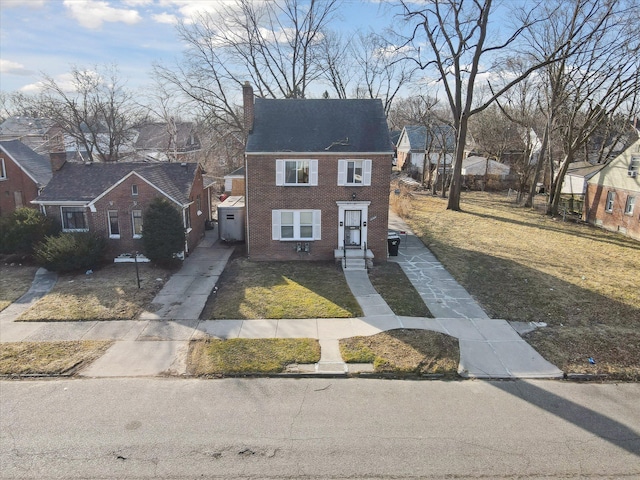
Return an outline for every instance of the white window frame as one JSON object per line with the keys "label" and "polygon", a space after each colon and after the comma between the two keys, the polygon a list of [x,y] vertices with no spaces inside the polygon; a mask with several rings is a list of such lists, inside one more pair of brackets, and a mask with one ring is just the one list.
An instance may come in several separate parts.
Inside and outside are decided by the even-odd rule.
{"label": "white window frame", "polygon": [[[108,210],[107,213],[107,218],[109,237],[111,239],[120,239],[120,230],[118,214],[118,210]],[[112,231],[112,221],[111,223],[112,214],[115,214],[115,217],[118,231],[119,232],[115,233]]]}
{"label": "white window frame", "polygon": [[[297,187],[318,186],[318,159],[276,159],[276,186],[295,186]],[[306,163],[308,164],[309,174],[308,183],[298,183],[296,178],[296,183],[290,183],[286,182],[286,162]]]}
{"label": "white window frame", "polygon": [[[338,186],[370,186],[371,184],[372,160],[368,159],[340,159],[338,162],[338,178],[337,182]],[[353,163],[355,169],[355,164],[359,164],[362,169],[362,182],[348,182],[348,177],[349,163]]]}
{"label": "white window frame", "polygon": [[136,184],[132,184],[131,187],[132,196],[138,196],[138,185]]}
{"label": "white window frame", "polygon": [[[289,209],[285,210],[272,210],[272,239],[280,241],[307,241],[321,240],[321,210],[312,210],[308,209],[294,210]],[[293,238],[283,238],[281,228],[283,226],[282,219],[283,213],[289,213],[293,214]],[[312,217],[312,235],[309,237],[302,237],[301,234],[301,213],[311,213]]]}
{"label": "white window frame", "polygon": [[626,200],[624,214],[627,215],[633,215],[634,208],[636,199],[636,197],[631,195],[628,195]]}
{"label": "white window frame", "polygon": [[[132,228],[133,237],[134,239],[138,239],[142,237],[143,223],[143,219],[142,210],[136,209],[138,210],[132,210],[131,212]],[[140,218],[140,233],[136,233],[136,223],[135,219]],[[139,217],[138,217],[134,214],[137,212],[141,212],[140,213]]]}
{"label": "white window frame", "polygon": [[639,173],[640,169],[640,157],[634,157],[631,157],[629,165],[628,172],[629,176],[637,177]]}
{"label": "white window frame", "polygon": [[4,158],[0,158],[0,180],[6,180],[7,178],[6,170],[5,166],[5,162]]}
{"label": "white window frame", "polygon": [[605,210],[605,212],[611,213],[613,210],[614,205],[615,201],[615,192],[613,191],[608,191],[606,199]]}
{"label": "white window frame", "polygon": [[[87,213],[86,215],[86,208],[82,206],[61,206],[60,209],[62,227],[62,231],[67,232],[89,232]],[[84,228],[68,228],[67,224],[66,211],[71,211],[77,213],[81,213],[83,218]]]}

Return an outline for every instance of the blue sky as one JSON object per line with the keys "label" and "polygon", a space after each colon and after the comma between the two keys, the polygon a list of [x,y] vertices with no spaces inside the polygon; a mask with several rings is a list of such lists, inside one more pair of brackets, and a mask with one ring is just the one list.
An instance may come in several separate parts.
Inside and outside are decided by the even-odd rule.
{"label": "blue sky", "polygon": [[[170,64],[180,56],[182,48],[175,32],[174,23],[177,19],[186,18],[197,9],[216,9],[224,0],[0,0],[0,90],[7,92],[19,90],[31,91],[43,72],[62,82],[71,65],[90,69],[94,65],[117,65],[121,75],[133,89],[150,83],[150,73],[153,62]],[[391,13],[377,1],[344,0],[332,29],[350,32],[360,29],[380,31],[392,22]]]}

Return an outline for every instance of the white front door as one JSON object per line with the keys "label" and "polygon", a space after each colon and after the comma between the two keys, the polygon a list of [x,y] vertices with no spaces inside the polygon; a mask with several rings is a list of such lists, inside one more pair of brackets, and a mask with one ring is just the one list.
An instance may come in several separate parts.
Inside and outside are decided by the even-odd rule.
{"label": "white front door", "polygon": [[364,249],[367,242],[367,232],[368,210],[370,202],[345,201],[343,202],[336,202],[338,206],[338,220],[339,224],[338,233],[338,249]]}

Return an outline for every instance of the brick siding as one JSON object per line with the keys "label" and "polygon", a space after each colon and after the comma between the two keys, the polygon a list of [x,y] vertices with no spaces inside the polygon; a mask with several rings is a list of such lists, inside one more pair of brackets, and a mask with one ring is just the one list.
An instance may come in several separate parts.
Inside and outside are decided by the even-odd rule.
{"label": "brick siding", "polygon": [[[284,159],[284,156],[268,155],[248,155],[246,172],[247,192],[247,217],[248,227],[246,239],[250,258],[256,260],[330,260],[334,258],[334,249],[338,248],[338,206],[335,201],[352,201],[352,194],[356,193],[356,201],[370,201],[368,212],[368,231],[367,246],[375,255],[375,262],[386,262],[389,194],[389,184],[392,155],[347,155],[343,154],[327,155],[300,154],[287,156],[286,159],[318,159],[318,186],[276,186],[276,159]],[[276,209],[308,209],[321,210],[321,240],[310,241],[310,253],[296,253],[296,241],[286,241],[272,240],[272,211]],[[338,159],[372,159],[371,186],[337,186]]]}
{"label": "brick siding", "polygon": [[0,180],[0,215],[8,215],[16,210],[17,206],[16,201],[16,195],[20,198],[23,207],[38,208],[37,206],[29,203],[36,198],[38,194],[38,190],[37,186],[8,155],[0,151],[0,157],[4,159],[5,173],[6,178]]}
{"label": "brick siding", "polygon": [[[608,230],[622,233],[634,239],[640,240],[640,193],[600,185],[588,184],[587,193],[585,201],[586,215],[586,219],[590,223]],[[624,211],[627,199],[629,195],[636,197],[636,202],[632,215],[625,214]],[[611,212],[606,211],[607,196],[610,191],[615,192],[614,204]]]}

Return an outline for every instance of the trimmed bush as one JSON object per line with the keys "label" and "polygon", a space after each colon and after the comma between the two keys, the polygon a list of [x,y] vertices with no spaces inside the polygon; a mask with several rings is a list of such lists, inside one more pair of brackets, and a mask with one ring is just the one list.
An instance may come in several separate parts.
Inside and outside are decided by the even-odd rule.
{"label": "trimmed bush", "polygon": [[164,199],[159,197],[154,199],[145,211],[143,215],[143,227],[142,238],[145,256],[154,262],[162,264],[169,264],[174,260],[174,254],[184,251],[185,238],[185,234],[182,217],[181,213],[170,203]]}
{"label": "trimmed bush", "polygon": [[103,261],[106,251],[107,243],[105,238],[96,234],[88,232],[77,232],[73,233],[63,233],[57,236],[49,236],[42,242],[35,247],[34,253],[38,263],[49,270],[59,272],[67,272],[79,270],[86,270],[95,268]]}
{"label": "trimmed bush", "polygon": [[0,218],[0,253],[11,254],[31,254],[35,245],[42,241],[46,235],[56,235],[60,230],[60,226],[55,220],[45,216],[36,210],[31,208],[24,207],[16,210],[10,215]]}

